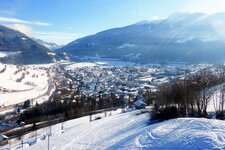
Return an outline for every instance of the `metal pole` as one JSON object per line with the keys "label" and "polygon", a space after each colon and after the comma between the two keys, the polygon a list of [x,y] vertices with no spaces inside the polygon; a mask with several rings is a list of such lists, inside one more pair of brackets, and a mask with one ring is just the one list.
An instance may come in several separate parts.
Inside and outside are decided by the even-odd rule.
{"label": "metal pole", "polygon": [[22,150],[23,148],[23,141],[22,139],[21,144]]}
{"label": "metal pole", "polygon": [[51,127],[50,125],[50,130],[48,136],[48,150],[50,150],[50,141],[51,131]]}
{"label": "metal pole", "polygon": [[48,133],[48,150],[50,149],[49,145],[49,141],[50,135]]}
{"label": "metal pole", "polygon": [[63,130],[64,129],[63,122],[61,124],[61,130]]}
{"label": "metal pole", "polygon": [[8,140],[9,146],[9,150],[11,150],[11,140]]}

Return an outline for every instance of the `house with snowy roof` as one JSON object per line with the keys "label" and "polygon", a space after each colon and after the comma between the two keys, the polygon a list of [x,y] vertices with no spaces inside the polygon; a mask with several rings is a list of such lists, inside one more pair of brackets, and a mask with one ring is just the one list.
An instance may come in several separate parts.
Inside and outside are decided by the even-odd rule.
{"label": "house with snowy roof", "polygon": [[6,135],[0,134],[0,145],[3,145],[8,144],[8,139],[9,139]]}
{"label": "house with snowy roof", "polygon": [[145,108],[145,106],[148,104],[144,103],[144,98],[142,98],[134,102],[134,105],[136,109],[140,109]]}

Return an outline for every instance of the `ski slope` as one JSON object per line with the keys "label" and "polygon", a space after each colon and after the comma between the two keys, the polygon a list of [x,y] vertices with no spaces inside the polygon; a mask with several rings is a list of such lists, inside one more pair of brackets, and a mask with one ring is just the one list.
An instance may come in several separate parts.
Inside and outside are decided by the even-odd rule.
{"label": "ski slope", "polygon": [[[174,119],[154,124],[149,125],[149,114],[147,113],[140,114],[141,110],[138,110],[125,113],[120,113],[120,111],[114,112],[112,116],[105,117],[101,114],[103,118],[95,121],[89,122],[89,117],[84,117],[66,122],[62,125],[65,129],[61,130],[61,123],[52,127],[52,135],[50,138],[50,149],[54,150],[89,149],[97,150],[102,149],[128,149],[126,150],[135,149],[225,149],[225,122],[219,120],[199,118],[184,118]],[[29,150],[47,149],[48,142],[47,138],[43,138],[43,136],[38,136],[38,138],[24,140],[24,147]],[[17,146],[11,146],[11,149],[21,149],[21,142],[17,142]],[[46,128],[44,134],[50,129]],[[4,147],[7,149],[8,145]]]}

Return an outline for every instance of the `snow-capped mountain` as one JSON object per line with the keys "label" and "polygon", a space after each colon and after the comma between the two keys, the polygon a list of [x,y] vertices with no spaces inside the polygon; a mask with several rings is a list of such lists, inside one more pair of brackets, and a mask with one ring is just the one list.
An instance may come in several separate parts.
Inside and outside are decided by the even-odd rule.
{"label": "snow-capped mountain", "polygon": [[55,50],[60,48],[64,46],[63,45],[59,45],[55,43],[51,43],[43,41],[44,40],[38,39],[32,38],[32,39],[41,45],[42,45],[50,49],[51,50]]}
{"label": "snow-capped mountain", "polygon": [[163,61],[187,61],[192,62],[225,60],[225,13],[219,13],[210,15],[202,13],[175,13],[165,19],[152,21],[143,21],[135,24],[120,28],[116,28],[108,30],[76,40],[72,42],[57,51],[73,54],[75,56],[98,56],[105,57],[144,62]]}
{"label": "snow-capped mountain", "polygon": [[54,56],[48,54],[52,51],[47,48],[39,44],[24,34],[20,32],[0,25],[0,61],[5,63],[22,64],[27,64],[44,63],[48,63],[53,62],[54,58]]}

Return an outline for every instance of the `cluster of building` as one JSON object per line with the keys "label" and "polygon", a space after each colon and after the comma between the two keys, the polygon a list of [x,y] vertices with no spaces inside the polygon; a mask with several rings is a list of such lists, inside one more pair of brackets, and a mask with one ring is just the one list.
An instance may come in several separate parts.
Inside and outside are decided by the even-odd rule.
{"label": "cluster of building", "polygon": [[100,91],[103,96],[111,95],[109,94],[113,93],[119,96],[130,97],[141,97],[145,91],[150,90],[155,90],[163,83],[173,83],[174,79],[181,78],[188,74],[194,73],[198,68],[191,66],[164,66],[166,67],[160,66],[127,66],[123,67],[107,66],[101,66],[101,65],[86,67],[72,67],[71,64],[61,64],[57,66],[56,65],[55,69],[58,75],[57,78],[57,83],[58,83],[57,87],[63,89],[67,88],[71,89],[77,93],[75,94],[82,95],[91,95],[96,96]]}

